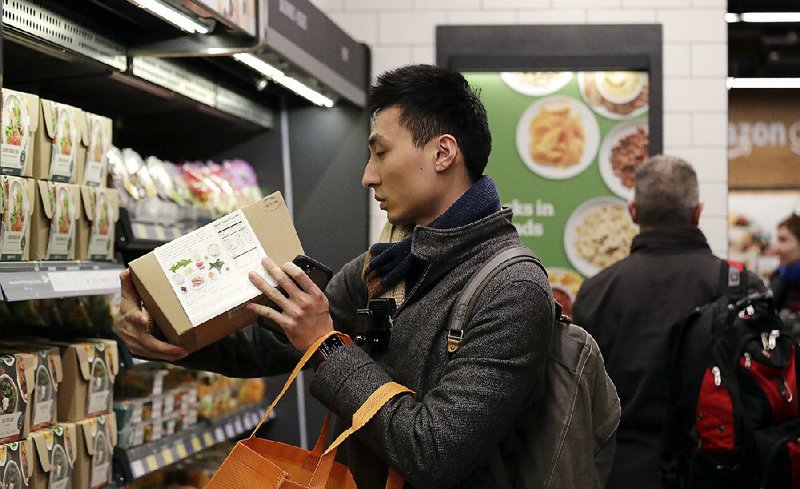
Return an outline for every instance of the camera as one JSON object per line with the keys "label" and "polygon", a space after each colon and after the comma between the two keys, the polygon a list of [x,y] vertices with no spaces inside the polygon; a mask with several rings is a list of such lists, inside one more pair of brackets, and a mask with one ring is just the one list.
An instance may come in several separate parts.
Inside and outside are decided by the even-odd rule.
{"label": "camera", "polygon": [[356,322],[354,340],[359,346],[365,346],[374,349],[385,349],[389,343],[393,322],[392,318],[396,310],[396,303],[394,299],[388,298],[381,298],[368,300],[367,308],[358,309]]}

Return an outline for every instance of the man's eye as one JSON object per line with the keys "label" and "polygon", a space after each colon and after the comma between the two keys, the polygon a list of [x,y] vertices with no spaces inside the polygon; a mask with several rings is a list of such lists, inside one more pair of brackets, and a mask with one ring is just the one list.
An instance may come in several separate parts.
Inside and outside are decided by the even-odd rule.
{"label": "man's eye", "polygon": [[385,151],[378,151],[380,152],[376,152],[376,156],[380,159],[384,159],[383,158],[385,154]]}

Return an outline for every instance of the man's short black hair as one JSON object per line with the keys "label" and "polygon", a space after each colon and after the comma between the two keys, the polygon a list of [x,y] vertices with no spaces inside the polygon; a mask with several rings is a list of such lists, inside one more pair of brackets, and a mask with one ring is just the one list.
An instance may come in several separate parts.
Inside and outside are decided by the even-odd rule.
{"label": "man's short black hair", "polygon": [[410,131],[415,145],[421,147],[433,138],[445,134],[450,134],[455,138],[463,154],[470,178],[475,181],[481,177],[486,166],[491,148],[491,137],[488,126],[486,111],[477,94],[460,73],[430,65],[409,65],[382,73],[371,88],[369,106],[370,114],[394,106],[401,108],[400,123]]}

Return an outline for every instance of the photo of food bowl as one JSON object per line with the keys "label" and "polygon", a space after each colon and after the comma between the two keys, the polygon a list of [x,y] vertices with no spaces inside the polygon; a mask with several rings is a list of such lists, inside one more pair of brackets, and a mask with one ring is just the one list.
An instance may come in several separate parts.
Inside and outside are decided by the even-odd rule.
{"label": "photo of food bowl", "polygon": [[580,92],[587,104],[598,114],[611,119],[629,119],[637,117],[647,111],[649,107],[649,84],[647,72],[625,71],[610,71],[608,72],[584,72],[579,74],[578,81]]}
{"label": "photo of food bowl", "polygon": [[28,215],[29,205],[26,192],[21,183],[17,180],[13,180],[9,183],[8,194],[8,198],[6,202],[8,207],[7,211],[7,229],[12,232],[23,232]]}
{"label": "photo of food bowl", "polygon": [[0,375],[0,415],[14,414],[17,410],[19,401],[19,393],[16,385],[11,377],[6,374]]}
{"label": "photo of food bowl", "polygon": [[516,130],[516,143],[518,152],[522,160],[531,171],[545,178],[552,179],[565,179],[574,177],[584,171],[592,162],[596,154],[599,143],[599,128],[593,114],[584,104],[572,98],[564,96],[553,96],[538,100],[529,106],[523,113],[518,122]]}
{"label": "photo of food bowl", "polygon": [[97,234],[101,236],[108,236],[110,229],[110,209],[109,200],[105,193],[101,192],[98,192],[97,197],[95,220],[95,225],[97,229]]}
{"label": "photo of food bowl", "polygon": [[549,282],[550,282],[554,298],[562,307],[563,314],[571,317],[573,305],[579,289],[583,281],[583,277],[579,274],[569,269],[552,267],[547,268]]}
{"label": "photo of food bowl", "polygon": [[500,75],[502,80],[512,89],[524,95],[535,96],[542,96],[549,95],[563,88],[574,77],[572,72],[540,71],[536,72],[502,72]]}
{"label": "photo of food bowl", "polygon": [[59,107],[58,109],[56,132],[56,137],[54,143],[59,154],[66,156],[72,156],[73,151],[77,137],[77,132],[72,120],[70,110],[65,107]]}
{"label": "photo of food bowl", "polygon": [[57,234],[67,234],[71,231],[71,227],[73,220],[73,213],[70,193],[66,187],[58,187],[55,202],[54,200],[55,210],[53,216],[53,221]]}
{"label": "photo of food bowl", "polygon": [[46,367],[42,365],[39,365],[36,371],[36,387],[35,400],[38,402],[42,402],[50,400],[54,391],[53,390],[52,381],[50,373]]}
{"label": "photo of food bowl", "polygon": [[3,484],[2,489],[23,489],[23,478],[20,469],[15,461],[9,460],[3,472]]}
{"label": "photo of food bowl", "polygon": [[96,358],[92,365],[90,389],[90,393],[104,392],[110,390],[110,380],[106,364],[101,358]]}
{"label": "photo of food bowl", "polygon": [[27,144],[29,136],[27,129],[29,125],[29,119],[26,106],[20,98],[12,94],[5,96],[3,107],[2,123],[3,127],[3,144],[24,148]]}
{"label": "photo of food bowl", "polygon": [[49,477],[49,483],[48,487],[56,487],[59,482],[69,478],[71,476],[69,468],[69,460],[64,449],[59,443],[53,446],[51,457],[51,465]]}
{"label": "photo of food bowl", "polygon": [[598,160],[599,167],[602,178],[610,190],[620,197],[629,200],[634,197],[635,177],[636,171],[648,158],[649,137],[647,121],[635,120],[621,123],[610,130],[601,144]]}
{"label": "photo of food bowl", "polygon": [[567,220],[564,233],[564,244],[567,257],[577,271],[586,277],[590,277],[607,267],[628,256],[632,240],[638,232],[638,228],[630,219],[625,201],[612,197],[599,197],[585,202],[574,211]]}

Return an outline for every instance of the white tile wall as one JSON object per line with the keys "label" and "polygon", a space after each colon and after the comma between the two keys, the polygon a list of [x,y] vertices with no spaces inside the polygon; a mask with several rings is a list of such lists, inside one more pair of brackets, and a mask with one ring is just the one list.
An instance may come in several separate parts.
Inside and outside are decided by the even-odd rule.
{"label": "white tile wall", "polygon": [[[311,0],[315,5],[328,14],[357,40],[368,43],[372,49],[374,76],[385,70],[409,63],[435,63],[435,26],[446,24],[508,24],[661,23],[664,31],[664,152],[684,157],[696,166],[701,185],[701,197],[707,206],[700,224],[716,253],[725,254],[727,247],[727,154],[726,150],[727,98],[725,79],[727,72],[727,31],[724,16],[727,0]],[[371,206],[371,236],[374,241],[385,220],[385,215],[374,202]]]}

